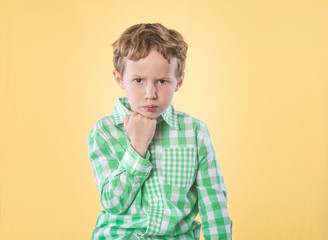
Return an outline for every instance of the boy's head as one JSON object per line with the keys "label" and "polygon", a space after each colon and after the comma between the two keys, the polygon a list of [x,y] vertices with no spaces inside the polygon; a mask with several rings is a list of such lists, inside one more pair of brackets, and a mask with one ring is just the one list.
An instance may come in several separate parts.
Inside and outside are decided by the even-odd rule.
{"label": "boy's head", "polygon": [[188,46],[185,42],[182,35],[178,32],[172,29],[169,29],[158,23],[153,24],[137,24],[130,27],[123,32],[119,38],[113,44],[114,51],[113,52],[113,61],[115,69],[123,76],[127,59],[134,61],[137,61],[145,57],[149,54],[150,50],[154,49],[158,52],[170,63],[172,57],[177,57],[177,67],[175,71],[176,77],[178,79],[182,76],[185,66],[186,54]]}
{"label": "boy's head", "polygon": [[127,97],[133,111],[136,111],[145,116],[151,118],[156,118],[171,104],[173,93],[178,90],[182,84],[184,76],[184,71],[187,49],[188,47],[181,34],[174,30],[165,28],[162,24],[157,23],[155,24],[139,24],[132,26],[123,32],[117,41],[113,43],[114,51],[113,61],[115,68],[113,72],[116,81],[122,89],[126,90]]}

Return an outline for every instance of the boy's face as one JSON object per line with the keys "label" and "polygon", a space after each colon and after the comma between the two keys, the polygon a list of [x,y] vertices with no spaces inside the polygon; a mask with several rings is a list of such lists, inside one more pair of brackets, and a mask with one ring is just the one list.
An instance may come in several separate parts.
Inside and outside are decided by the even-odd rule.
{"label": "boy's face", "polygon": [[116,81],[122,89],[125,89],[127,97],[133,111],[135,111],[148,118],[154,119],[161,115],[169,106],[171,104],[174,92],[178,91],[183,82],[183,75],[178,81],[175,75],[175,71],[177,66],[177,59],[173,57],[170,61],[170,65],[168,62],[162,55],[155,50],[151,50],[148,55],[148,56],[135,62],[127,59],[123,79],[122,78],[120,73],[115,70],[113,72]]}

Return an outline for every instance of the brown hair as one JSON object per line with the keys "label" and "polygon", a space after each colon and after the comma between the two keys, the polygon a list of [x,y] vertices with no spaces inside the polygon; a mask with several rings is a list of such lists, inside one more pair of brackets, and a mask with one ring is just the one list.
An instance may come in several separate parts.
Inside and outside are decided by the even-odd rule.
{"label": "brown hair", "polygon": [[115,69],[123,76],[126,62],[126,58],[132,61],[137,61],[146,57],[152,49],[157,50],[170,64],[170,60],[173,56],[177,58],[177,67],[175,73],[178,80],[182,76],[185,66],[186,54],[188,46],[185,42],[182,35],[174,29],[168,29],[159,23],[149,24],[137,24],[130,27],[124,31],[118,39],[112,45],[114,49],[113,52],[113,61]]}

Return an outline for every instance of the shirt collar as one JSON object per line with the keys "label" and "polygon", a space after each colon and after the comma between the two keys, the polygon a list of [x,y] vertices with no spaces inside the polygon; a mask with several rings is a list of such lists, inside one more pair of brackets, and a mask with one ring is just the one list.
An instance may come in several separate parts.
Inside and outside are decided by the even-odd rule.
{"label": "shirt collar", "polygon": [[[132,113],[130,104],[129,103],[126,97],[121,97],[123,98],[118,98],[117,102],[116,102],[112,113],[112,117],[114,125],[123,124],[124,122],[124,116]],[[175,129],[179,130],[178,117],[177,111],[174,108],[172,104],[157,118],[157,120],[161,120],[162,119],[170,126]]]}

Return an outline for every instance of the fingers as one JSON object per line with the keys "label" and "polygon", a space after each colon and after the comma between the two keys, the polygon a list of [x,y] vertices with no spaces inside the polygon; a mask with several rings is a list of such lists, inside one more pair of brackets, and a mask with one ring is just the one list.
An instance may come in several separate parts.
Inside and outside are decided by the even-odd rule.
{"label": "fingers", "polygon": [[135,117],[140,118],[144,118],[152,120],[156,120],[156,118],[150,118],[136,111],[133,111],[131,115],[133,115]]}
{"label": "fingers", "polygon": [[153,121],[157,122],[156,118],[152,119],[154,118],[150,118],[143,115],[136,111],[134,111],[130,114],[128,114],[124,116],[124,125],[127,125],[129,122],[132,116],[133,119],[141,119],[146,118],[144,119],[155,120]]}

